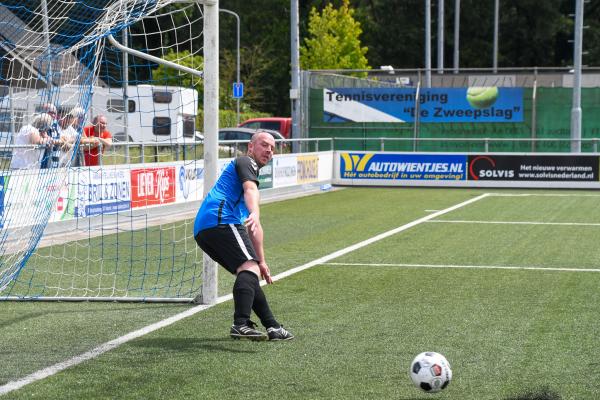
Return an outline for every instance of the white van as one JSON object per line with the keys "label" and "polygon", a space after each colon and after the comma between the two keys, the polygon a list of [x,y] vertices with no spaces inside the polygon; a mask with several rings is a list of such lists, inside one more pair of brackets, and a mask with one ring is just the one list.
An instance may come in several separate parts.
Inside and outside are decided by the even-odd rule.
{"label": "white van", "polygon": [[[115,141],[146,142],[182,143],[196,140],[195,122],[197,113],[198,95],[195,89],[170,86],[137,85],[127,87],[127,108],[125,104],[122,88],[94,87],[91,93],[82,95],[79,86],[63,86],[53,90],[52,102],[59,109],[69,110],[77,106],[85,108],[89,103],[85,124],[89,125],[95,115],[103,114],[107,117],[108,129],[112,134]],[[13,132],[18,132],[21,127],[27,123],[46,101],[42,98],[48,91],[30,89],[23,91],[13,90],[10,96],[6,90],[6,95],[0,98],[0,144],[9,144]]]}
{"label": "white van", "polygon": [[[198,95],[195,89],[168,86],[137,85],[128,87],[127,107],[124,107],[124,101],[122,89],[97,88],[93,94],[89,120],[95,115],[104,114],[108,121],[108,130],[112,132],[114,141],[125,141],[128,136],[129,142],[145,142],[149,141],[179,143],[195,140],[195,123],[198,106]],[[125,126],[125,110],[127,115],[127,126]]]}

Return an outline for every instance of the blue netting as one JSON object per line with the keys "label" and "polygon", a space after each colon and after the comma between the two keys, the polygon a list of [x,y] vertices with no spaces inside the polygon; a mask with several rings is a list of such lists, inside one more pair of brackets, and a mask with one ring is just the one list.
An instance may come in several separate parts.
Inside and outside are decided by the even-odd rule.
{"label": "blue netting", "polygon": [[[197,261],[184,252],[180,259],[176,241],[166,242],[159,230],[159,242],[138,242],[149,235],[144,226],[140,234],[117,228],[115,237],[95,239],[93,234],[82,240],[89,246],[87,258],[81,262],[79,255],[73,256],[82,269],[65,272],[65,266],[72,262],[65,250],[61,256],[35,251],[50,220],[56,219],[58,202],[66,198],[70,208],[64,212],[71,218],[77,217],[77,202],[69,202],[77,193],[65,197],[63,192],[66,180],[75,181],[72,167],[81,162],[79,148],[83,127],[93,115],[99,114],[94,96],[101,99],[105,111],[120,107],[127,113],[128,103],[121,101],[128,95],[137,107],[128,117],[137,124],[138,131],[163,129],[169,133],[159,139],[169,143],[181,131],[186,121],[191,121],[192,135],[197,106],[197,94],[183,96],[184,89],[196,93],[191,85],[176,79],[152,81],[152,75],[156,65],[132,58],[129,73],[132,81],[123,80],[122,53],[106,46],[106,35],[120,36],[125,27],[131,27],[130,40],[156,35],[157,48],[142,44],[142,50],[156,53],[159,57],[178,52],[183,41],[175,31],[180,20],[191,26],[194,20],[172,14],[179,11],[198,17],[198,4],[179,5],[152,20],[151,25],[158,30],[152,33],[142,19],[169,5],[172,0],[123,0],[47,1],[46,9],[41,1],[25,0],[2,0],[0,7],[0,291],[33,296],[46,294],[48,283],[62,291],[63,281],[67,281],[65,290],[76,289],[80,295],[125,295],[148,296],[158,293],[169,296],[188,295],[197,288]],[[152,110],[142,110],[140,105],[153,97],[159,85],[172,95],[192,100],[175,102]],[[39,257],[35,265],[15,288],[15,280],[32,257]],[[153,90],[127,91],[123,82],[151,84]],[[186,120],[178,121],[157,116],[163,108],[171,116],[188,115]],[[130,215],[120,220],[133,226],[135,221],[130,207]],[[91,266],[93,260],[102,259],[98,272]],[[69,132],[62,120],[74,118]],[[153,114],[152,122],[147,122],[141,111]],[[117,281],[125,282],[123,288],[115,287]],[[53,118],[50,124],[44,119],[49,115]],[[182,281],[188,281],[186,289],[182,289]],[[38,142],[30,142],[36,134]],[[166,85],[178,85],[177,90]],[[50,265],[58,265],[59,272]]]}

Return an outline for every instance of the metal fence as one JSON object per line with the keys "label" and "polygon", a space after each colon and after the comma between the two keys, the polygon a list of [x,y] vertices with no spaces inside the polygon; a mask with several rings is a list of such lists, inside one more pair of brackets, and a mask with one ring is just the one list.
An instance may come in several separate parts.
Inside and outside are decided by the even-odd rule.
{"label": "metal fence", "polygon": [[[204,147],[201,141],[185,143],[157,142],[115,142],[104,151],[99,150],[99,165],[135,164],[159,162],[165,162],[204,159]],[[332,140],[328,138],[315,138],[311,139],[300,139],[276,140],[276,154],[282,154],[291,153],[293,149],[298,152],[318,152],[332,149]],[[243,154],[247,151],[248,141],[225,140],[219,142],[219,158],[233,157]],[[10,169],[10,164],[13,149],[28,149],[35,150],[45,149],[45,146],[35,145],[6,145],[0,155],[0,168],[4,170]],[[83,151],[80,147],[79,153],[72,165],[77,166],[83,166]]]}
{"label": "metal fence", "polygon": [[[568,68],[498,68],[496,72],[491,69],[463,69],[458,73],[447,72],[443,73],[432,72],[431,89],[452,88],[467,88],[475,86],[511,88],[521,88],[523,93],[522,120],[515,122],[453,122],[447,123],[423,122],[419,112],[419,101],[416,95],[413,106],[416,111],[412,122],[328,122],[324,117],[324,90],[335,88],[399,88],[425,91],[426,70],[422,69],[318,71],[306,71],[302,73],[301,137],[341,137],[354,138],[361,136],[368,140],[377,140],[381,137],[392,138],[415,143],[429,142],[431,148],[433,141],[467,140],[476,139],[481,141],[506,139],[504,147],[508,141],[530,141],[529,150],[523,150],[523,143],[513,147],[519,151],[562,151],[562,145],[558,145],[554,140],[562,142],[570,140],[570,119],[573,95],[574,72]],[[582,93],[582,137],[592,143],[600,134],[600,68],[585,68],[581,79]],[[410,151],[420,146],[399,146],[400,149]],[[453,146],[443,146],[437,150],[443,151]],[[591,145],[581,151],[591,151]]]}
{"label": "metal fence", "polygon": [[[521,138],[405,138],[381,137],[332,137],[330,138],[276,140],[276,154],[289,154],[293,152],[305,153],[336,150],[345,151],[415,152],[480,153],[569,153],[573,143],[573,139]],[[116,142],[99,156],[99,165],[135,164],[192,160],[203,159],[203,145],[199,142],[184,144],[145,142]],[[239,141],[229,140],[219,142],[219,158],[228,158],[246,153],[248,141]],[[0,156],[0,167],[4,170],[10,169],[11,149],[21,148],[43,149],[43,146],[27,145],[10,145]],[[599,153],[600,137],[580,139],[582,153]],[[83,156],[81,151],[77,158],[80,162],[71,163],[75,166],[83,166]]]}

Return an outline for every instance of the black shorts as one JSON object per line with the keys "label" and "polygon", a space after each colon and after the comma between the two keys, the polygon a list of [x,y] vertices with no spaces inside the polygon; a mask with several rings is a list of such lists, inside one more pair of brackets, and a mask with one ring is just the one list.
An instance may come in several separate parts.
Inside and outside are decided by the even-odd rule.
{"label": "black shorts", "polygon": [[194,237],[196,241],[202,250],[214,260],[228,270],[231,274],[236,274],[237,269],[245,262],[251,260],[259,261],[245,226],[241,225],[227,224],[223,224],[215,227],[202,230]]}

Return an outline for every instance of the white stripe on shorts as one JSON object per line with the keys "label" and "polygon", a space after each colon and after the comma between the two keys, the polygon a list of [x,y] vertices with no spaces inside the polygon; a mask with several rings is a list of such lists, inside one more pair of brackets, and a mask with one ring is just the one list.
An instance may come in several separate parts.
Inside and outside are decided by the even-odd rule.
{"label": "white stripe on shorts", "polygon": [[253,258],[249,253],[246,247],[244,242],[241,237],[235,225],[233,224],[229,224],[230,228],[231,228],[238,243],[241,249],[248,260],[252,260]]}

